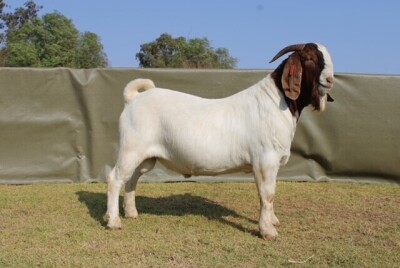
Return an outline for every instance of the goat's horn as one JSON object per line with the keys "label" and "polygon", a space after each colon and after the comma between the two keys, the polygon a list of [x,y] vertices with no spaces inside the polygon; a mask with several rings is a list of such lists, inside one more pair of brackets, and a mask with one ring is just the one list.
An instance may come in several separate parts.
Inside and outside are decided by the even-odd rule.
{"label": "goat's horn", "polygon": [[291,45],[284,48],[276,54],[276,56],[268,63],[271,63],[278,59],[279,58],[283,55],[289,52],[298,51],[302,50],[305,46],[305,44],[294,44],[296,45]]}

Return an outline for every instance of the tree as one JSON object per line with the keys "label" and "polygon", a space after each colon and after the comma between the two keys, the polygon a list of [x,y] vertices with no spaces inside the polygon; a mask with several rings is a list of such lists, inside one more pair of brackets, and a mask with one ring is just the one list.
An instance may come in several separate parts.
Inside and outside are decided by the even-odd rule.
{"label": "tree", "polygon": [[107,57],[103,50],[103,46],[102,46],[100,38],[95,34],[91,32],[85,32],[81,33],[78,41],[77,61],[77,65],[81,68],[90,68],[93,66],[102,67],[106,67],[108,64]]}
{"label": "tree", "polygon": [[17,67],[57,67],[88,68],[105,67],[108,65],[107,56],[103,51],[103,47],[99,37],[95,34],[90,32],[80,33],[76,28],[70,19],[58,12],[50,13],[46,14],[40,18],[37,15],[41,7],[36,6],[33,1],[28,1],[23,8],[16,9],[14,13],[1,13],[1,17],[5,31],[3,31],[4,41],[1,48],[0,55],[2,59],[2,66]]}
{"label": "tree", "polygon": [[140,66],[146,68],[221,68],[225,69],[230,68],[235,68],[238,60],[230,55],[228,49],[224,48],[220,48],[214,49],[207,38],[196,38],[187,40],[186,38],[182,37],[174,38],[168,34],[163,34],[153,42],[142,44],[141,47],[140,52],[136,54]]}
{"label": "tree", "polygon": [[[5,27],[3,20],[4,15],[3,11],[5,6],[6,6],[3,0],[0,0],[0,31],[4,31],[3,30]],[[3,37],[5,36],[3,32],[1,32],[0,33],[0,47],[3,43],[5,38]]]}
{"label": "tree", "polygon": [[35,18],[37,18],[38,13],[42,7],[35,4],[34,1],[30,0],[24,4],[25,8],[23,7],[17,8],[14,13],[4,13],[4,8],[8,6],[5,4],[4,0],[0,0],[0,30],[7,28],[6,33],[2,32],[1,35],[0,44],[5,41],[5,35],[12,32],[16,31],[21,28],[26,24],[30,22]]}
{"label": "tree", "polygon": [[8,50],[5,48],[8,36],[12,36],[13,33],[21,28],[26,24],[32,21],[36,17],[42,6],[38,6],[31,0],[26,2],[23,7],[17,8],[14,13],[8,13],[4,12],[4,8],[9,6],[5,4],[4,0],[0,0],[0,61],[0,66],[4,66],[4,64],[8,55]]}

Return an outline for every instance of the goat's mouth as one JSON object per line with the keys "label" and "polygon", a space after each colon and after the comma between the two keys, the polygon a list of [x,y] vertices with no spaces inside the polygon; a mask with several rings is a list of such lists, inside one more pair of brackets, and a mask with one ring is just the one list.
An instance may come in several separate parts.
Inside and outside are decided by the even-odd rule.
{"label": "goat's mouth", "polygon": [[318,85],[322,87],[330,90],[332,87],[331,85],[326,85],[322,83],[318,83],[320,84]]}
{"label": "goat's mouth", "polygon": [[318,93],[321,98],[326,96],[331,90],[332,89],[332,85],[327,85],[320,83],[319,84],[318,89]]}

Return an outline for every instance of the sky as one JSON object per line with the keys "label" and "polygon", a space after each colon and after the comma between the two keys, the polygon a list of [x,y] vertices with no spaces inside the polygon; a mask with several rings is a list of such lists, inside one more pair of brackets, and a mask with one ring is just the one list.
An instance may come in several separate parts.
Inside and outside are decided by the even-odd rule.
{"label": "sky", "polygon": [[[104,49],[113,68],[137,68],[139,63],[134,56],[140,51],[140,45],[153,41],[165,32],[175,37],[196,38],[207,38],[214,48],[223,47],[228,49],[231,55],[239,60],[237,69],[274,69],[280,61],[271,64],[267,63],[279,50],[288,45],[299,43],[317,42],[326,46],[332,55],[336,72],[341,73],[374,74],[400,75],[400,0],[338,0],[334,1],[312,0],[293,1],[289,0],[273,1],[251,0],[203,0],[199,1],[169,0],[144,0],[140,1],[130,0],[103,1],[97,0],[33,0],[39,5],[43,6],[40,15],[56,11],[61,13],[71,20],[80,32],[89,31],[100,36]],[[5,0],[12,10],[23,5],[27,0]]]}

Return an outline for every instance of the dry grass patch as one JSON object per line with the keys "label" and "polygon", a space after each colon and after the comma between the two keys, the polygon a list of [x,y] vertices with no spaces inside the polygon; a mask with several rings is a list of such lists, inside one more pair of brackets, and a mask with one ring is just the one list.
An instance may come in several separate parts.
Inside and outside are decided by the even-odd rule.
{"label": "dry grass patch", "polygon": [[263,267],[290,266],[297,262],[306,267],[396,267],[400,261],[400,187],[396,185],[377,185],[326,183],[300,183],[278,182],[275,210],[281,222],[278,241],[266,242],[258,237],[257,225],[259,206],[255,185],[248,183],[195,183],[139,184],[137,202],[140,217],[136,220],[123,219],[124,230],[118,231],[106,231],[103,216],[106,210],[106,184],[0,186],[0,267],[58,267],[62,266],[97,267],[117,266],[122,267]]}

